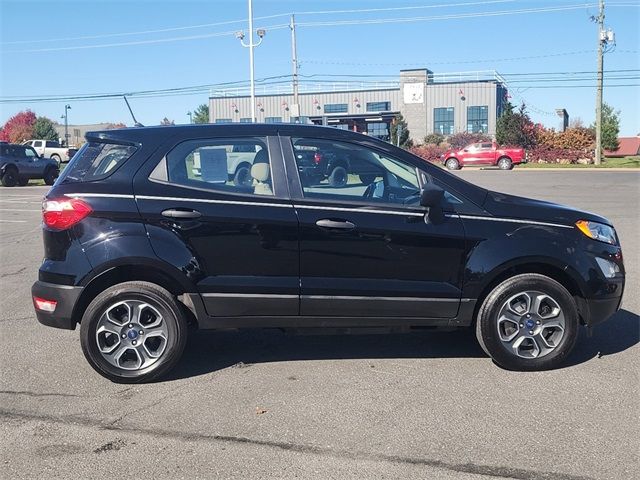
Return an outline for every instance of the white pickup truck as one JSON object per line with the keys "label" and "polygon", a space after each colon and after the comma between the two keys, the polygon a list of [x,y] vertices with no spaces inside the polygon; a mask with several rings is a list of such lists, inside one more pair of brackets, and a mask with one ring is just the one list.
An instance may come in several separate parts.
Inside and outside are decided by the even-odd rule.
{"label": "white pickup truck", "polygon": [[69,161],[78,150],[75,148],[62,147],[57,141],[33,139],[23,142],[22,145],[32,146],[40,157],[54,159],[58,164],[65,163]]}

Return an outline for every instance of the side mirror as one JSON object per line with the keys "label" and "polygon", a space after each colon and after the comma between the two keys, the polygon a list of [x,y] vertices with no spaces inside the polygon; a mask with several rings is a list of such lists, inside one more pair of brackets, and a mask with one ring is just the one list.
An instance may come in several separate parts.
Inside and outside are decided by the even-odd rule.
{"label": "side mirror", "polygon": [[427,218],[433,223],[441,223],[444,219],[443,205],[444,201],[444,190],[441,188],[433,184],[425,184],[421,192],[420,201],[421,206],[428,208]]}

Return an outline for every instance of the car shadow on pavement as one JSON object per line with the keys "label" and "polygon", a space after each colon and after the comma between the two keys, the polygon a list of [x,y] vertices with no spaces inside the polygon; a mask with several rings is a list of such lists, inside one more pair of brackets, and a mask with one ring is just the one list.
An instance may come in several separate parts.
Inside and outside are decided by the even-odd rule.
{"label": "car shadow on pavement", "polygon": [[207,331],[193,332],[188,341],[183,357],[178,365],[165,379],[172,380],[202,375],[230,367],[241,367],[259,363],[306,360],[402,358],[478,358],[486,356],[479,346],[471,329],[448,331],[427,330],[408,333],[379,334],[321,335],[293,335],[277,330],[263,330],[230,331],[224,332]]}
{"label": "car shadow on pavement", "polygon": [[587,361],[595,357],[600,358],[616,354],[634,346],[640,342],[640,316],[623,308],[605,322],[594,327],[593,328],[591,337],[588,336],[586,329],[582,328],[575,348],[565,366],[573,366]]}
{"label": "car shadow on pavement", "polygon": [[[258,363],[307,360],[419,358],[481,358],[486,356],[478,344],[472,329],[462,329],[451,331],[425,330],[410,333],[369,335],[363,334],[339,335],[293,335],[274,329],[231,331],[197,331],[190,335],[183,357],[178,365],[164,380],[174,380],[202,375],[231,367],[240,368]],[[591,337],[587,336],[586,329],[582,328],[576,347],[568,360],[561,368],[577,365],[595,358],[611,355],[624,351],[640,342],[640,316],[627,310],[621,310],[606,322],[594,328]]]}

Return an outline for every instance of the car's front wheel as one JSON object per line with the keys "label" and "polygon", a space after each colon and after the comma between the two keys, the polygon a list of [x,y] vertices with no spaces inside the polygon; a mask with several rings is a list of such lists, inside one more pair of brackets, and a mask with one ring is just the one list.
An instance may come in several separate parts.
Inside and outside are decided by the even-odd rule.
{"label": "car's front wheel", "polygon": [[460,164],[458,160],[454,158],[450,158],[446,160],[445,165],[447,169],[452,170],[456,170],[460,169]]}
{"label": "car's front wheel", "polygon": [[12,187],[16,185],[18,181],[18,174],[17,170],[13,167],[8,167],[2,177],[1,182],[3,186],[8,187]]}
{"label": "car's front wheel", "polygon": [[570,353],[576,341],[578,331],[579,317],[574,299],[564,286],[553,279],[543,275],[530,273],[518,275],[501,282],[485,299],[479,311],[476,326],[476,333],[479,343],[488,355],[499,365],[507,369],[528,371],[553,369],[561,365]]}
{"label": "car's front wheel", "polygon": [[97,295],[87,308],[82,318],[80,332],[82,350],[90,365],[103,376],[115,382],[124,383],[138,383],[151,381],[157,379],[175,366],[181,357],[187,339],[187,325],[183,310],[173,295],[160,286],[146,282],[125,282],[111,287]]}

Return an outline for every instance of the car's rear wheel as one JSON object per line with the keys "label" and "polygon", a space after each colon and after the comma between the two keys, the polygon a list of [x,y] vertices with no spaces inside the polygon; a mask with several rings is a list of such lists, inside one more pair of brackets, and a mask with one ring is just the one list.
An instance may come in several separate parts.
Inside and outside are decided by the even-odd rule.
{"label": "car's rear wheel", "polygon": [[54,154],[49,157],[57,163],[58,167],[60,167],[61,163],[61,157],[59,155],[55,154]]}
{"label": "car's rear wheel", "polygon": [[56,179],[58,176],[58,172],[53,168],[49,168],[45,173],[43,178],[45,183],[45,184],[50,186],[54,184]]}
{"label": "car's rear wheel", "polygon": [[560,366],[570,353],[576,341],[578,331],[579,319],[574,299],[564,286],[549,277],[538,274],[521,274],[506,280],[493,289],[483,302],[478,314],[476,326],[476,333],[479,343],[488,355],[499,365],[507,369],[527,371],[552,369]]}
{"label": "car's rear wheel", "polygon": [[329,177],[329,184],[333,187],[343,187],[347,184],[348,176],[347,172],[345,168],[341,166],[337,166],[333,168],[333,169]]}
{"label": "car's rear wheel", "polygon": [[28,184],[29,180],[29,178],[27,177],[19,177],[18,182],[17,182],[19,186],[25,186]]}
{"label": "car's rear wheel", "polygon": [[508,157],[503,157],[498,160],[498,165],[499,169],[504,170],[510,170],[514,167],[513,166],[512,160]]}
{"label": "car's rear wheel", "polygon": [[115,382],[124,383],[139,383],[155,380],[173,368],[181,357],[187,339],[187,325],[182,308],[173,295],[160,286],[147,282],[126,282],[111,287],[99,294],[88,306],[82,318],[80,332],[82,350],[90,365],[103,376]]}
{"label": "car's rear wheel", "polygon": [[13,167],[8,167],[2,177],[1,182],[3,186],[8,187],[12,187],[16,185],[18,180],[18,174],[17,170]]}
{"label": "car's rear wheel", "polygon": [[445,165],[447,169],[452,170],[456,170],[460,169],[460,165],[458,160],[454,158],[450,158],[446,160]]}

